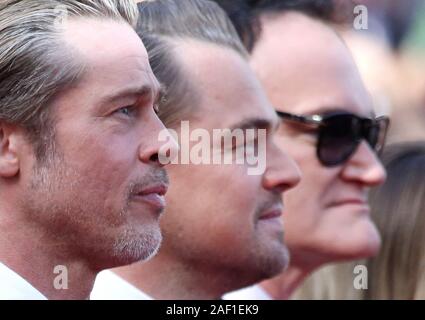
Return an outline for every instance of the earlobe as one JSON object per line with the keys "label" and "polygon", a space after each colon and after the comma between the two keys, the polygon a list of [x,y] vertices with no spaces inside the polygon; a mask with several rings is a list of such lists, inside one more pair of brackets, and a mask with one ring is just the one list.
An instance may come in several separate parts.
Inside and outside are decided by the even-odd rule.
{"label": "earlobe", "polygon": [[19,172],[19,157],[17,152],[18,148],[19,140],[17,136],[17,132],[10,127],[0,122],[0,177],[6,178],[10,178],[16,176]]}

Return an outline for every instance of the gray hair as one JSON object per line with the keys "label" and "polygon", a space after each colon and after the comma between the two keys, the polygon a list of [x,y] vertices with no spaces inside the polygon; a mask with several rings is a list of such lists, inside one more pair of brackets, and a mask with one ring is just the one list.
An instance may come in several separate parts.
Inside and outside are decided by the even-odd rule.
{"label": "gray hair", "polygon": [[161,105],[159,116],[166,126],[173,126],[180,120],[187,117],[196,104],[197,96],[193,89],[190,81],[172,54],[176,41],[195,40],[231,49],[241,55],[244,59],[248,59],[248,54],[241,41],[234,27],[224,11],[215,2],[204,0],[154,0],[150,1],[144,1],[138,4],[140,16],[136,31],[141,38],[147,49],[151,66],[155,75],[167,90],[167,98]]}
{"label": "gray hair", "polygon": [[76,84],[83,74],[83,63],[76,59],[76,54],[61,37],[63,30],[63,22],[69,18],[84,18],[107,19],[125,22],[135,28],[137,21],[138,13],[136,5],[132,0],[1,0],[0,5],[0,121],[21,126],[27,130],[29,139],[33,142],[37,158],[41,157],[53,136],[54,127],[52,122],[49,105],[59,93]]}

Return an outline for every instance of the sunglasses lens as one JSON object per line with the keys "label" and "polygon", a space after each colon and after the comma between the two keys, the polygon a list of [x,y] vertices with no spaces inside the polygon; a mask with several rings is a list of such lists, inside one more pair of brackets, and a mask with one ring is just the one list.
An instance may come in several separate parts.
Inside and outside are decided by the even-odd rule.
{"label": "sunglasses lens", "polygon": [[375,149],[377,147],[379,138],[380,129],[379,124],[375,124],[369,128],[366,139],[372,148],[373,149]]}
{"label": "sunglasses lens", "polygon": [[375,126],[375,132],[373,133],[376,137],[375,138],[375,142],[372,146],[379,155],[382,151],[385,144],[386,137],[388,128],[389,122],[388,118],[384,117],[381,117],[377,122]]}
{"label": "sunglasses lens", "polygon": [[328,166],[335,166],[341,164],[349,158],[356,149],[360,141],[361,129],[361,120],[354,116],[350,115],[336,115],[324,120],[324,125],[321,129],[319,134],[318,149],[318,156],[323,165]]}

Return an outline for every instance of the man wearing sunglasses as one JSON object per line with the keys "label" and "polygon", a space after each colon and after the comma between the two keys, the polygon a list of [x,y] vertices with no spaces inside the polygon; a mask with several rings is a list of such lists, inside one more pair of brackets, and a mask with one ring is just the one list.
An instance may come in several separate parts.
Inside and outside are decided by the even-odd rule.
{"label": "man wearing sunglasses", "polygon": [[[291,262],[289,268],[279,276],[256,286],[227,295],[228,299],[263,298],[287,299],[309,274],[326,263],[369,257],[376,254],[380,246],[380,238],[376,228],[369,215],[368,189],[384,182],[386,174],[377,156],[384,142],[388,121],[385,117],[375,118],[371,101],[348,49],[335,32],[325,23],[330,21],[333,13],[332,1],[285,1],[261,0],[255,4],[244,2],[245,6],[253,6],[247,14],[252,19],[246,19],[243,12],[234,10],[234,4],[219,1],[227,11],[248,47],[253,46],[250,62],[265,88],[281,119],[281,126],[278,132],[278,144],[296,160],[302,170],[303,178],[300,184],[284,196],[285,212],[283,216],[286,230],[285,238],[291,253]],[[250,25],[245,21],[254,21]]]}
{"label": "man wearing sunglasses", "polygon": [[317,140],[316,155],[321,164],[326,167],[331,167],[343,164],[349,160],[356,151],[360,143],[364,140],[379,154],[383,147],[385,142],[385,138],[389,122],[388,117],[382,116],[375,119],[371,118],[364,118],[345,111],[330,111],[321,115],[303,116],[277,110],[277,114],[285,121],[294,125],[303,125],[317,130]]}

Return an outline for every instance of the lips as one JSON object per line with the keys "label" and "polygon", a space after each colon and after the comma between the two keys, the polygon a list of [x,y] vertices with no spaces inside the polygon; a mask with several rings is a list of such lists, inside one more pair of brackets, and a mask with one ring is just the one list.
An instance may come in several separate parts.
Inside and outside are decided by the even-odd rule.
{"label": "lips", "polygon": [[348,199],[343,199],[337,200],[332,202],[330,206],[351,205],[349,204],[355,205],[359,205],[368,206],[368,202],[363,199],[357,198],[346,198]]}
{"label": "lips", "polygon": [[280,206],[275,206],[271,208],[264,211],[263,212],[259,217],[259,220],[266,220],[278,218],[282,216],[282,212],[283,210],[282,206],[278,205]]}
{"label": "lips", "polygon": [[145,203],[146,203],[151,206],[155,209],[159,211],[161,211],[165,209],[166,202],[165,199],[165,194],[167,193],[168,187],[168,186],[164,184],[159,184],[161,185],[157,185],[145,188],[139,192],[135,195],[135,199],[136,199]]}
{"label": "lips", "polygon": [[344,199],[339,199],[332,202],[328,207],[332,209],[344,208],[344,210],[349,210],[346,212],[352,212],[353,209],[356,212],[363,212],[369,214],[370,212],[370,207],[368,202],[363,198],[342,198]]}
{"label": "lips", "polygon": [[137,193],[138,196],[145,196],[153,194],[156,194],[160,196],[164,196],[167,192],[168,190],[168,186],[165,184],[162,184],[158,185],[146,188]]}

